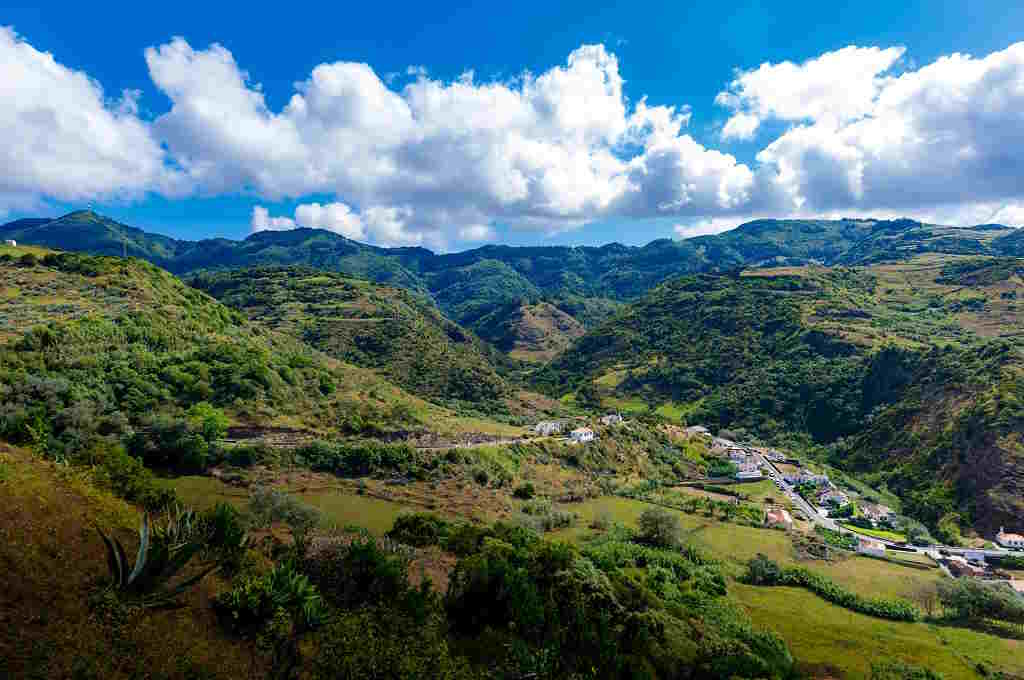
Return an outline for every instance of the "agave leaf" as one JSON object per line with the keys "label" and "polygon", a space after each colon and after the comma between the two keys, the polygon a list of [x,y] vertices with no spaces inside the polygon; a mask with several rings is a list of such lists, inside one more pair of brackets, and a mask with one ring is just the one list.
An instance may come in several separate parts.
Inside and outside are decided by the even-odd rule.
{"label": "agave leaf", "polygon": [[96,528],[107,548],[107,555],[108,567],[112,581],[111,585],[116,588],[120,588],[122,582],[123,570],[123,564],[120,560],[120,556],[110,538],[109,538],[97,524]]}
{"label": "agave leaf", "polygon": [[182,593],[186,590],[199,582],[208,575],[218,569],[220,565],[212,565],[194,576],[184,581],[183,582],[167,592],[167,597],[174,597]]}
{"label": "agave leaf", "polygon": [[139,531],[140,543],[134,568],[128,578],[126,584],[132,585],[141,574],[145,566],[148,554],[149,544],[149,534],[150,532],[148,514],[144,514],[142,520]]}
{"label": "agave leaf", "polygon": [[128,554],[125,550],[124,543],[123,545],[116,535],[114,538],[114,546],[117,550],[118,554],[118,561],[121,565],[121,579],[118,583],[118,588],[124,588],[128,586]]}

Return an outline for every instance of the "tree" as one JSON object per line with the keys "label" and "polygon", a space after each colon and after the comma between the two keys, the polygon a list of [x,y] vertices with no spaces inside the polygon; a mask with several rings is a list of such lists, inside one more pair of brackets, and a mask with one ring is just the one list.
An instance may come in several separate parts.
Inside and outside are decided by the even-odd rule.
{"label": "tree", "polygon": [[679,535],[680,527],[678,518],[664,509],[658,508],[652,508],[643,512],[638,520],[640,531],[640,537],[643,542],[659,547],[677,547],[680,540]]}
{"label": "tree", "polygon": [[186,416],[192,429],[199,432],[208,443],[223,437],[230,422],[222,410],[215,407],[208,402],[202,401],[193,405],[187,412]]}

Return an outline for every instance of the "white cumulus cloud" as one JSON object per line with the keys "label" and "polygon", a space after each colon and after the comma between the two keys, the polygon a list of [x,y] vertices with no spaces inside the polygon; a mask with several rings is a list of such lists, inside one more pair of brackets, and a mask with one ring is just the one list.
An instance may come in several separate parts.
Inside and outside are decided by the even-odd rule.
{"label": "white cumulus cloud", "polygon": [[[96,81],[37,50],[8,27],[0,32],[0,212],[37,206],[49,200],[135,200],[145,196],[242,195],[258,199],[250,224],[256,230],[313,226],[382,245],[434,246],[495,239],[495,227],[553,232],[576,228],[596,219],[670,217],[683,235],[714,229],[752,214],[781,216],[840,213],[929,215],[963,220],[1020,222],[1024,195],[1024,42],[980,57],[954,53],[920,67],[910,66],[901,47],[849,46],[800,62],[767,63],[735,75],[715,100],[729,115],[716,141],[759,140],[771,132],[750,164],[699,140],[689,130],[691,110],[686,104],[656,105],[627,96],[617,56],[602,45],[581,45],[560,64],[504,81],[480,80],[471,69],[451,81],[433,77],[425,67],[411,67],[406,78],[381,78],[369,64],[341,60],[322,64],[300,75],[285,105],[271,108],[258,82],[222,44],[196,48],[180,37],[144,50],[145,64],[161,99],[140,107],[140,93],[132,89],[111,98]],[[293,215],[272,216],[266,206],[286,198],[299,204]]]}
{"label": "white cumulus cloud", "polygon": [[137,92],[127,91],[114,101],[108,99],[100,84],[84,73],[70,69],[57,62],[51,54],[38,51],[8,27],[0,27],[0,213],[6,208],[32,205],[44,198],[72,201],[125,197],[138,197],[151,190],[175,195],[179,187],[176,173],[165,164],[165,155],[148,125],[137,117]]}

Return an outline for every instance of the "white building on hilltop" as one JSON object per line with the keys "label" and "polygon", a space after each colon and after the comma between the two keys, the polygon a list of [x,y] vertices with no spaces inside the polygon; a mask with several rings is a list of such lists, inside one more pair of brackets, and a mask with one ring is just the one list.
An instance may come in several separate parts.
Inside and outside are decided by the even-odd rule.
{"label": "white building on hilltop", "polygon": [[1024,548],[1024,535],[1013,533],[1006,533],[1003,527],[1000,527],[1000,530],[996,537],[996,542],[1000,545],[1007,548]]}
{"label": "white building on hilltop", "polygon": [[593,430],[585,427],[580,427],[570,432],[570,440],[574,443],[584,443],[593,441],[595,437]]}
{"label": "white building on hilltop", "polygon": [[17,242],[12,239],[8,239],[4,241],[4,245],[11,247],[17,247]]}
{"label": "white building on hilltop", "polygon": [[622,416],[618,414],[609,414],[602,417],[600,421],[603,425],[608,426],[620,424],[623,422]]}

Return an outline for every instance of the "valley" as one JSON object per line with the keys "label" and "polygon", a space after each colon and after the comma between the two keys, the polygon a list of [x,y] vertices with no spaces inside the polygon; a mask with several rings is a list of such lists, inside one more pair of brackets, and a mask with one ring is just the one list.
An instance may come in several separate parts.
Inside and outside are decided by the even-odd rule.
{"label": "valley", "polygon": [[[998,226],[955,228],[901,220],[757,221],[717,236],[631,248],[487,248],[452,254],[368,246],[322,230],[263,231],[243,241],[185,243],[79,211],[55,220],[22,220],[0,228],[19,243],[0,251],[0,506],[33,508],[4,516],[2,565],[26,585],[0,612],[18,633],[0,642],[0,672],[19,677],[31,667],[50,677],[133,677],[148,663],[159,677],[238,677],[217,671],[216,647],[252,677],[272,677],[294,661],[311,677],[330,677],[319,659],[351,664],[351,677],[373,677],[376,660],[403,648],[423,651],[406,677],[582,677],[589,659],[602,658],[607,677],[879,677],[868,648],[915,674],[931,668],[947,678],[1022,677],[1024,600],[1011,595],[1024,555],[995,546],[997,531],[1024,532],[1024,354],[1020,348],[1024,263],[1015,250],[1018,232]],[[195,580],[175,611],[146,613],[137,599],[101,587],[104,545],[91,524],[132,547],[141,518],[154,517],[156,541],[178,526],[182,506],[196,510],[194,547],[181,568]],[[79,636],[62,636],[31,613],[60,580],[53,559],[74,559],[73,593],[52,600]],[[270,609],[259,600],[290,602],[278,573],[318,593],[311,599]],[[984,577],[951,577],[974,553],[987,560]],[[152,640],[167,638],[177,662],[153,661]],[[117,642],[117,654],[99,655],[105,636]],[[372,650],[360,642],[369,625],[377,637]],[[332,613],[312,617],[319,601]]]}

